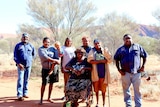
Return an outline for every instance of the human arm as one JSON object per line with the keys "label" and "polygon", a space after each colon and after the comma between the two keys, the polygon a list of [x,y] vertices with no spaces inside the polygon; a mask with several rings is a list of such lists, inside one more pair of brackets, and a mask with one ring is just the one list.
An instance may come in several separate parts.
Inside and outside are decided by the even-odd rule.
{"label": "human arm", "polygon": [[14,53],[14,60],[17,66],[22,70],[24,69],[24,65],[20,63],[20,61],[18,49],[20,44],[18,44],[15,46]]}
{"label": "human arm", "polygon": [[121,75],[125,75],[125,73],[121,67],[120,69],[120,64],[118,60],[114,61],[116,62],[116,65],[117,69]]}
{"label": "human arm", "polygon": [[142,64],[139,70],[141,72],[145,71],[144,70],[147,58],[147,53],[140,45],[140,56],[142,59]]}
{"label": "human arm", "polygon": [[142,65],[139,70],[141,72],[143,72],[145,67],[146,59],[147,58],[142,58]]}
{"label": "human arm", "polygon": [[101,60],[90,60],[89,64],[90,63],[93,64],[106,63],[108,61],[105,59]]}

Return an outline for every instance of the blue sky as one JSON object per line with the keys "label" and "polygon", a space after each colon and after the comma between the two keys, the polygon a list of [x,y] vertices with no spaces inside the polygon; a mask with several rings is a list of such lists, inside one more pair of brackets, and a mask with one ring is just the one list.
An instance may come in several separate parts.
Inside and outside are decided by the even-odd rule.
{"label": "blue sky", "polygon": [[[119,14],[125,13],[132,17],[137,23],[144,24],[156,24],[160,23],[152,16],[152,12],[158,8],[159,7],[160,9],[160,1],[158,0],[90,0],[96,5],[97,9],[97,12],[94,14],[98,17],[102,17],[106,14],[115,11]],[[26,0],[0,0],[0,33],[16,33],[17,27],[18,24],[25,23],[31,23],[31,17],[27,15],[26,6]]]}

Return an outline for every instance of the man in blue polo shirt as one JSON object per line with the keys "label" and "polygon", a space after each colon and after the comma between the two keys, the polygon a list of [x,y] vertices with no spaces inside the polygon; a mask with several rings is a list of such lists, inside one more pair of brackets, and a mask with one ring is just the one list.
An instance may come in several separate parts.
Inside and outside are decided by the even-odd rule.
{"label": "man in blue polo shirt", "polygon": [[[136,44],[132,42],[132,38],[130,34],[126,34],[123,36],[124,44],[124,45],[117,49],[116,54],[115,52],[114,58],[116,62],[116,66],[118,70],[121,75],[123,91],[124,95],[124,102],[126,103],[126,107],[132,107],[132,102],[131,98],[132,98],[130,91],[130,86],[132,83],[134,91],[134,95],[135,107],[142,107],[141,95],[140,90],[141,77],[141,73],[139,73],[144,71],[144,66],[146,62],[147,53],[146,52],[139,44]],[[141,65],[141,58],[143,59]]]}
{"label": "man in blue polo shirt", "polygon": [[17,43],[14,50],[14,60],[16,63],[18,73],[17,88],[17,96],[19,101],[23,101],[25,99],[23,98],[28,98],[28,82],[30,75],[32,63],[32,61],[36,54],[35,48],[29,43],[29,35],[27,33],[23,33],[22,35],[21,42]]}

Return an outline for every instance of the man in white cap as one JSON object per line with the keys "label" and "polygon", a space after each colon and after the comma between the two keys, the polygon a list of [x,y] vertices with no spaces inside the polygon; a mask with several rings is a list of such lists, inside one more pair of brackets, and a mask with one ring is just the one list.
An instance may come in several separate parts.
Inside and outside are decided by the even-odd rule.
{"label": "man in white cap", "polygon": [[23,98],[28,98],[28,82],[30,75],[32,63],[32,61],[36,54],[35,48],[29,43],[29,35],[27,33],[23,33],[21,38],[21,42],[17,43],[14,50],[14,60],[16,63],[18,73],[17,88],[17,96],[19,101],[23,101],[25,99]]}

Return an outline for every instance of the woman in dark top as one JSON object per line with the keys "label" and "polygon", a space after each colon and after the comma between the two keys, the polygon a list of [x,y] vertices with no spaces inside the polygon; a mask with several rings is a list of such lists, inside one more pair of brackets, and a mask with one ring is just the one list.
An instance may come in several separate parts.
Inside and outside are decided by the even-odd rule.
{"label": "woman in dark top", "polygon": [[[76,57],[72,58],[68,64],[66,65],[66,69],[71,71],[71,74],[66,86],[66,102],[71,101],[71,105],[74,107],[77,107],[78,105],[78,103],[82,102],[88,98],[90,89],[88,88],[91,88],[91,82],[90,78],[91,72],[90,73],[91,69],[91,64],[88,63],[86,58],[85,57],[85,50],[83,48],[80,48],[76,49],[75,53]],[[80,99],[82,100],[78,102],[79,99]]]}

